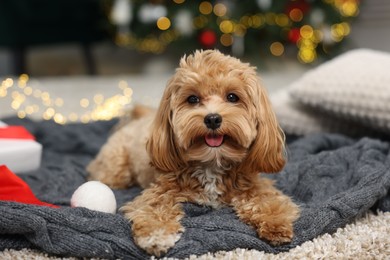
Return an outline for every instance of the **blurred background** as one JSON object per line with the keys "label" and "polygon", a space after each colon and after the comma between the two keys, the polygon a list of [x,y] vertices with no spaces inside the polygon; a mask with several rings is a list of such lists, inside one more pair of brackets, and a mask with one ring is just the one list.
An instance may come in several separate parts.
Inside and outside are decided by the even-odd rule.
{"label": "blurred background", "polygon": [[261,76],[270,93],[287,86],[307,71],[348,50],[359,48],[368,48],[390,52],[390,1],[386,0],[231,0],[202,1],[186,0],[1,0],[0,5],[0,75],[2,82],[0,89],[0,117],[11,115],[41,119],[53,119],[59,123],[108,119],[120,114],[120,108],[139,103],[157,106],[166,82],[174,71],[180,57],[197,49],[217,48],[223,52],[237,57],[258,67]]}

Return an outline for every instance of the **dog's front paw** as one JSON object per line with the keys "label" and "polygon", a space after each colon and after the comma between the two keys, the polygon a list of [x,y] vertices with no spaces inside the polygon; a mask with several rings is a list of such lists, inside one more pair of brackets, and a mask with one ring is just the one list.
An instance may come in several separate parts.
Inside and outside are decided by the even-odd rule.
{"label": "dog's front paw", "polygon": [[157,229],[147,234],[139,235],[134,235],[134,238],[137,245],[143,249],[149,254],[155,255],[155,256],[159,257],[163,254],[165,254],[168,250],[174,246],[176,242],[180,239],[182,233],[170,233],[164,229]]}
{"label": "dog's front paw", "polygon": [[258,234],[260,238],[267,240],[270,244],[275,246],[278,245],[291,242],[291,241],[293,237],[293,229],[292,224],[287,224],[275,225],[267,223],[263,223],[259,229],[258,230]]}

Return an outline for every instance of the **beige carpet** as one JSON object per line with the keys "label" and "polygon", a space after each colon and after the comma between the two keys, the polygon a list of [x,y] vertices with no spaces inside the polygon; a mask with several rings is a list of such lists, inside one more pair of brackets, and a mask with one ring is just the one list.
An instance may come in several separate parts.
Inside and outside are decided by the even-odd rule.
{"label": "beige carpet", "polygon": [[[196,256],[189,257],[190,260],[210,260],[214,259],[227,260],[236,260],[267,259],[271,260],[278,259],[356,259],[390,259],[390,212],[384,213],[380,212],[376,215],[370,213],[355,222],[337,230],[333,235],[326,234],[305,243],[287,252],[275,255],[269,254],[254,250],[238,249],[227,252],[220,252],[213,254],[208,254],[196,257]],[[27,260],[34,259],[38,260],[59,259],[75,260],[78,258],[60,258],[37,251],[28,249],[18,250],[6,250],[0,253],[0,259],[11,260]]]}

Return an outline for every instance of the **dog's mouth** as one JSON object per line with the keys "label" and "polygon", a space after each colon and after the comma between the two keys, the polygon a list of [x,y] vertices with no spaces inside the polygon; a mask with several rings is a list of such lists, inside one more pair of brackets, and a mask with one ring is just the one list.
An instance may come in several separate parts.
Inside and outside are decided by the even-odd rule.
{"label": "dog's mouth", "polygon": [[209,134],[207,135],[206,135],[204,139],[205,139],[205,143],[210,147],[218,147],[222,145],[224,141],[224,135],[213,134]]}

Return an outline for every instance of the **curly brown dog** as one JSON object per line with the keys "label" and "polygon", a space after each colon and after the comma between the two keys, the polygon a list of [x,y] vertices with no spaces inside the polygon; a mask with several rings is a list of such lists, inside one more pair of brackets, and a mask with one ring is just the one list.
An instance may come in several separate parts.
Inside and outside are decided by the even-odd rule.
{"label": "curly brown dog", "polygon": [[184,229],[180,222],[184,214],[180,203],[191,202],[216,208],[229,205],[234,208],[239,218],[256,229],[259,237],[275,245],[291,241],[293,234],[293,222],[298,218],[299,209],[290,198],[275,188],[271,180],[259,177],[259,173],[271,173],[280,171],[285,164],[284,147],[284,135],[278,124],[264,88],[260,84],[255,68],[237,59],[214,50],[197,51],[192,55],[182,58],[174,76],[168,82],[159,107],[155,113],[139,106],[134,112],[134,119],[111,136],[96,158],[88,167],[92,179],[99,180],[115,188],[124,188],[134,184],[146,188],[141,195],[121,208],[124,215],[131,223],[135,242],[149,253],[158,256],[164,253],[178,241]]}

